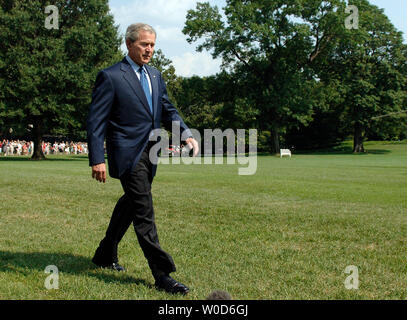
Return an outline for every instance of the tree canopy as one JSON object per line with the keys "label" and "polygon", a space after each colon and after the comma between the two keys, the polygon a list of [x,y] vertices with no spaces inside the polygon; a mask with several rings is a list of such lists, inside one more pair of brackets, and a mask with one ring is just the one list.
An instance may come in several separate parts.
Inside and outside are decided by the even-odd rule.
{"label": "tree canopy", "polygon": [[[363,142],[365,138],[390,139],[407,137],[407,46],[403,42],[402,34],[393,25],[382,10],[365,0],[353,0],[351,9],[346,0],[227,0],[224,8],[198,2],[196,8],[188,11],[183,31],[189,43],[197,43],[197,51],[207,50],[216,58],[222,58],[222,70],[218,74],[205,77],[178,77],[172,62],[158,49],[150,63],[163,73],[171,100],[178,108],[189,126],[202,131],[206,128],[258,128],[260,150],[278,153],[282,143],[284,147],[315,148],[339,142],[348,137],[354,138],[354,152],[364,152]],[[11,127],[17,132],[26,132],[29,124],[36,147],[34,158],[43,158],[40,146],[42,134],[85,137],[85,121],[91,99],[91,92],[97,72],[121,59],[120,39],[106,0],[51,1],[39,0],[0,0],[0,125],[3,132]],[[46,7],[51,4],[56,7],[57,19]],[[58,24],[58,29],[46,28],[47,23]]]}
{"label": "tree canopy", "polygon": [[[403,47],[400,35],[377,7],[371,5],[365,0],[354,1],[359,8],[360,18],[358,29],[349,30],[344,23],[348,17],[346,1],[339,0],[281,0],[277,1],[261,0],[228,0],[222,13],[218,8],[207,3],[198,3],[195,10],[188,11],[183,32],[188,36],[187,40],[192,43],[200,40],[197,51],[207,50],[211,52],[214,58],[221,57],[223,69],[233,75],[235,84],[239,86],[240,97],[249,105],[257,110],[257,128],[271,131],[271,151],[275,153],[279,152],[280,136],[288,130],[308,125],[320,111],[339,105],[344,109],[340,114],[346,126],[357,127],[378,113],[378,102],[382,103],[387,111],[401,109],[404,93],[396,89],[403,88],[404,74],[398,70],[404,64]],[[382,91],[375,96],[367,93],[373,89]],[[371,79],[363,79],[363,72],[369,72]],[[361,131],[355,130],[355,138]],[[363,113],[366,108],[371,110]],[[356,148],[355,151],[364,151]]]}
{"label": "tree canopy", "polygon": [[[110,14],[107,0],[48,1],[36,0],[27,1],[21,0],[2,0],[0,6],[0,41],[2,45],[0,51],[0,113],[3,123],[12,126],[18,124],[25,129],[29,123],[33,125],[35,148],[33,158],[43,158],[41,147],[41,138],[44,133],[78,133],[85,130],[84,123],[91,97],[91,92],[97,71],[117,61],[121,55],[119,48],[121,41],[116,27]],[[45,13],[45,8],[52,3],[59,10],[53,13],[59,19],[52,21],[51,12]],[[54,27],[46,28],[46,21]]]}

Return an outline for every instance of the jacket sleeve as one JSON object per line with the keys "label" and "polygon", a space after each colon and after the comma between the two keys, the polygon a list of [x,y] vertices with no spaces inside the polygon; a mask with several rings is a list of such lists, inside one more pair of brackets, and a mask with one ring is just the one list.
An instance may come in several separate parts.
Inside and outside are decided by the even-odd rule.
{"label": "jacket sleeve", "polygon": [[187,125],[185,124],[174,105],[170,102],[167,91],[165,83],[160,73],[160,82],[163,89],[162,102],[162,119],[161,119],[165,128],[171,131],[172,127],[172,122],[177,120],[180,124],[180,129],[182,135],[184,131],[187,133],[183,134],[188,137],[193,135],[192,134]]}
{"label": "jacket sleeve", "polygon": [[104,151],[104,143],[108,121],[114,98],[114,89],[110,79],[107,73],[103,71],[100,71],[97,76],[92,96],[92,100],[89,111],[87,122],[87,135],[89,154],[89,165],[91,166],[105,162]]}

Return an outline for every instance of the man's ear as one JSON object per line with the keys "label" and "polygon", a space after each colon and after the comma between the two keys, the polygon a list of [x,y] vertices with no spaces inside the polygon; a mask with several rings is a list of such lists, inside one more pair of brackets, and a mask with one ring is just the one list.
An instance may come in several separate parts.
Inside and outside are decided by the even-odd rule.
{"label": "man's ear", "polygon": [[132,41],[130,39],[126,39],[126,45],[128,50],[131,45]]}

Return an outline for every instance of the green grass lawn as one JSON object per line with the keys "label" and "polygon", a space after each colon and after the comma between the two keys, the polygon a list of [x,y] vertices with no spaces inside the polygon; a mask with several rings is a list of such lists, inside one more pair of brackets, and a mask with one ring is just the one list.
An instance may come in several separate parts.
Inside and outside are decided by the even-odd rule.
{"label": "green grass lawn", "polygon": [[[191,287],[191,292],[186,299],[204,299],[214,289],[227,290],[234,299],[407,299],[407,143],[369,143],[365,144],[368,154],[355,155],[339,151],[329,153],[293,154],[292,159],[267,156],[258,157],[258,172],[252,176],[238,176],[238,169],[242,165],[161,165],[153,184],[153,195],[158,231],[162,247],[172,255],[178,270],[173,277]],[[122,191],[119,180],[109,178],[105,185],[91,179],[87,158],[79,156],[50,156],[48,161],[37,162],[24,158],[0,157],[0,299],[185,299],[155,290],[153,279],[132,227],[128,231],[119,246],[119,260],[129,271],[121,274],[93,267],[91,258],[106,229],[113,208]],[[59,290],[47,290],[43,284],[48,275],[44,271],[49,264],[59,268]],[[359,290],[347,290],[343,282],[350,275],[343,273],[348,265],[357,266],[359,271]]]}

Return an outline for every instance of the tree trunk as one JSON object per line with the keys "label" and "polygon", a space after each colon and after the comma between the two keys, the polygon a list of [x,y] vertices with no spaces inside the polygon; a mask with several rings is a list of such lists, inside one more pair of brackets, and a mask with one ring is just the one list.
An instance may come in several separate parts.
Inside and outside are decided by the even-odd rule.
{"label": "tree trunk", "polygon": [[358,123],[356,123],[354,129],[354,141],[353,152],[356,153],[364,153],[365,151],[363,144],[363,130],[362,126]]}
{"label": "tree trunk", "polygon": [[273,125],[273,127],[271,131],[271,153],[273,154],[277,154],[280,152],[279,135],[278,125]]}
{"label": "tree trunk", "polygon": [[43,155],[42,146],[42,127],[40,122],[39,122],[35,124],[34,125],[34,133],[33,137],[34,147],[33,154],[31,158],[33,160],[42,160],[46,159],[44,153]]}

